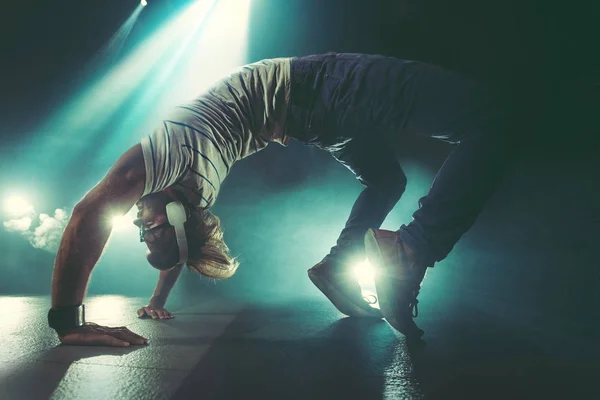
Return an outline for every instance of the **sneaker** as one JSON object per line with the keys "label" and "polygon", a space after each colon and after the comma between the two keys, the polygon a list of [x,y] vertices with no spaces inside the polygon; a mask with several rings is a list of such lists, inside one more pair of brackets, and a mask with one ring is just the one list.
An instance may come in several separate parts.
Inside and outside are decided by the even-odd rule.
{"label": "sneaker", "polygon": [[398,232],[375,229],[369,229],[365,236],[365,246],[368,258],[375,269],[375,283],[381,312],[390,325],[407,337],[421,337],[424,333],[423,329],[418,328],[413,319],[418,315],[417,297],[419,293],[421,283],[428,268],[411,265],[405,252]]}
{"label": "sneaker", "polygon": [[331,302],[341,313],[351,317],[374,318],[383,318],[380,310],[369,305],[375,302],[371,299],[367,299],[363,297],[360,286],[351,271],[341,271],[339,265],[329,261],[323,260],[308,270],[308,276],[313,283]]}

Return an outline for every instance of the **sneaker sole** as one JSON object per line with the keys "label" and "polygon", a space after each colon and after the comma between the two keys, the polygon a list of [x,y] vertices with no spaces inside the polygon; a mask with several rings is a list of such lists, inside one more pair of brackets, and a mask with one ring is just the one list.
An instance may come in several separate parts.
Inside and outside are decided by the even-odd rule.
{"label": "sneaker sole", "polygon": [[309,278],[312,282],[327,298],[336,308],[340,312],[350,317],[367,318],[374,318],[379,319],[383,318],[381,312],[375,308],[371,307],[373,311],[369,311],[365,310],[350,300],[337,290],[333,284],[327,279],[319,275],[319,273],[309,269],[308,274]]}
{"label": "sneaker sole", "polygon": [[416,331],[407,332],[397,321],[395,312],[396,306],[394,300],[396,297],[396,289],[393,283],[394,277],[388,277],[388,275],[393,276],[387,271],[382,253],[374,231],[370,228],[365,235],[365,248],[367,256],[374,267],[376,271],[374,279],[377,292],[380,309],[384,317],[389,324],[397,330],[407,336],[412,336],[419,337],[423,336],[424,331],[420,329]]}

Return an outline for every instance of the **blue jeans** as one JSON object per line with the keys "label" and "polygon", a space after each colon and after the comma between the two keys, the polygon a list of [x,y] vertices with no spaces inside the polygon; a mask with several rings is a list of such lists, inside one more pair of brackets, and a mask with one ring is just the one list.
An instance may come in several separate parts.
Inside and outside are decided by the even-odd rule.
{"label": "blue jeans", "polygon": [[429,266],[445,258],[459,239],[471,226],[497,185],[508,162],[511,148],[504,115],[488,93],[466,78],[438,67],[427,64],[374,55],[328,53],[321,55],[294,58],[292,62],[290,97],[286,134],[308,145],[314,145],[326,150],[355,173],[358,179],[365,187],[357,199],[336,244],[326,258],[345,263],[364,256],[363,238],[367,228],[379,228],[388,214],[403,194],[407,180],[398,161],[398,154],[402,144],[400,139],[407,135],[419,135],[437,138],[457,145],[439,171],[427,195],[421,199],[412,221],[399,229],[401,239],[414,249],[422,264]]}

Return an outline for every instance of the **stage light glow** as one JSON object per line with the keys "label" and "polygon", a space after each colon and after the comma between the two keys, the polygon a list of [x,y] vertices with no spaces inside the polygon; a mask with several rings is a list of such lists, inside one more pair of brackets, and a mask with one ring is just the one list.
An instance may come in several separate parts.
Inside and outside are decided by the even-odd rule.
{"label": "stage light glow", "polygon": [[116,67],[82,94],[71,106],[65,109],[69,132],[75,133],[84,130],[89,131],[90,126],[98,126],[113,116],[125,102],[128,97],[146,81],[152,71],[170,58],[175,44],[179,43],[199,27],[215,1],[199,1],[194,3],[150,37],[143,42],[139,47],[130,54]]}
{"label": "stage light glow", "polygon": [[116,232],[126,232],[127,234],[137,232],[138,228],[132,223],[137,217],[137,208],[133,207],[124,215],[115,215],[110,219],[110,223],[113,229],[113,233]]}
{"label": "stage light glow", "polygon": [[[251,0],[221,0],[204,28],[199,41],[195,45],[195,50],[192,54],[186,69],[177,83],[177,92],[181,99],[193,99],[200,93],[208,88],[217,80],[234,71],[249,61],[247,56],[248,42],[249,19],[251,8]],[[208,58],[212,62],[207,62]]]}
{"label": "stage light glow", "polygon": [[140,4],[143,6],[146,6],[147,5],[147,1],[145,0],[141,0]]}
{"label": "stage light glow", "polygon": [[361,286],[365,285],[369,285],[374,282],[374,271],[368,259],[355,265],[352,269],[355,276],[358,282]]}
{"label": "stage light glow", "polygon": [[[202,24],[216,0],[200,0],[192,3],[174,18],[170,20],[123,58],[118,64],[103,75],[90,79],[90,84],[49,118],[38,130],[49,133],[39,138],[38,147],[47,149],[48,158],[45,158],[38,153],[22,162],[50,167],[58,173],[62,173],[51,149],[58,149],[62,152],[77,154],[90,147],[106,143],[106,124],[115,118],[116,114],[139,88],[151,80],[152,73],[160,70],[163,63],[170,59],[176,45]],[[140,133],[129,130],[127,138],[117,135],[121,151],[125,143],[129,143],[133,140],[137,141]],[[67,168],[70,158],[65,156],[63,166]],[[134,123],[139,121],[141,116],[136,116]],[[143,8],[139,5],[136,12]],[[148,113],[142,117],[149,117]],[[60,135],[53,134],[60,131]]]}
{"label": "stage light glow", "polygon": [[[123,148],[123,138],[132,136],[134,132],[147,132],[153,130],[177,105],[191,101],[221,78],[247,62],[248,19],[250,12],[250,0],[223,0],[211,2],[204,0],[192,4],[181,17],[180,24],[171,28],[167,35],[176,39],[169,40],[168,49],[162,51],[163,56],[152,62],[152,71],[136,93],[136,100],[127,111],[128,118],[124,118],[114,127],[112,135],[102,142],[102,153],[110,155],[119,153]],[[153,39],[157,44],[161,36]],[[142,69],[148,68],[146,64],[141,64]]]}
{"label": "stage light glow", "polygon": [[367,258],[362,262],[358,263],[353,266],[352,270],[356,278],[358,283],[361,288],[361,293],[363,297],[366,301],[370,303],[371,307],[379,308],[379,306],[374,279],[375,275],[375,270]]}
{"label": "stage light glow", "polygon": [[99,296],[92,296],[86,300],[86,310],[90,315],[94,315],[94,321],[101,323],[106,322],[112,324],[125,324],[127,317],[122,311],[127,309],[128,300],[126,297],[117,295],[101,295]]}
{"label": "stage light glow", "polygon": [[33,214],[34,212],[33,206],[31,205],[26,197],[19,195],[11,195],[5,199],[4,204],[4,208],[7,214],[8,214],[13,218],[25,217],[25,216]]}
{"label": "stage light glow", "polygon": [[118,61],[121,51],[135,26],[144,6],[140,4],[136,7],[132,13],[116,32],[112,36],[108,41],[92,58],[85,68],[84,75],[90,78],[94,75],[102,72],[102,70]]}
{"label": "stage light glow", "polygon": [[133,226],[132,220],[130,216],[124,215],[126,216],[116,216],[112,218],[111,222],[114,230],[122,230],[130,227]]}
{"label": "stage light glow", "polygon": [[[248,61],[246,54],[250,8],[250,0],[199,0],[191,2],[170,18],[138,45],[119,56],[112,68],[89,80],[89,84],[53,114],[38,130],[43,133],[37,137],[36,148],[43,148],[43,152],[24,151],[23,163],[36,165],[52,179],[61,177],[71,165],[86,154],[95,155],[84,160],[88,166],[85,179],[97,180],[127,147],[139,142],[139,138],[156,127],[175,106],[192,100],[219,79]],[[110,54],[120,54],[120,47],[115,45]],[[56,159],[57,152],[73,155]],[[140,3],[136,9],[143,9]]]}

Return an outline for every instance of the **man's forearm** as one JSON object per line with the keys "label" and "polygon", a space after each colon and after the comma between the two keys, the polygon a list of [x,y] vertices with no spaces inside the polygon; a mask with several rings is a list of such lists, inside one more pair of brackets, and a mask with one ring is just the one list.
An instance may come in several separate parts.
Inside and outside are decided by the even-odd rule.
{"label": "man's forearm", "polygon": [[177,266],[169,270],[161,271],[158,282],[151,300],[151,303],[161,306],[165,305],[170,292],[178,279],[183,268],[182,266]]}
{"label": "man's forearm", "polygon": [[52,281],[52,307],[64,307],[82,304],[89,278],[92,270],[100,257],[112,230],[111,217],[117,215],[124,215],[142,195],[145,182],[145,167],[141,145],[137,144],[122,155],[99,183],[87,193],[75,208],[63,235],[56,258]]}
{"label": "man's forearm", "polygon": [[108,219],[100,209],[93,210],[82,207],[76,207],[63,235],[57,255],[52,280],[52,307],[72,306],[82,304],[90,274],[101,255],[111,232],[111,226],[108,222]]}

